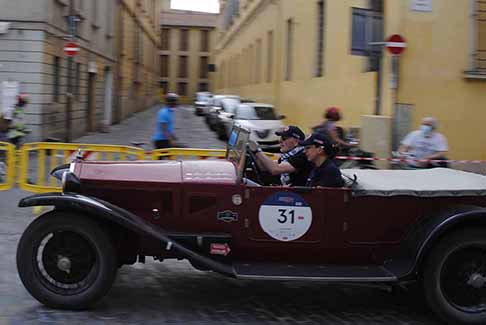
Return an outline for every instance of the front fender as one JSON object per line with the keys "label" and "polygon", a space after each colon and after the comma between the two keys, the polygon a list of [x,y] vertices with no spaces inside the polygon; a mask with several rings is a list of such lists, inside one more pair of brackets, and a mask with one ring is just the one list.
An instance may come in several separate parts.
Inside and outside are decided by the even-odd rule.
{"label": "front fender", "polygon": [[433,216],[424,218],[408,235],[401,245],[397,253],[391,259],[386,261],[385,267],[396,275],[399,279],[404,280],[413,279],[418,272],[424,259],[437,241],[449,231],[453,230],[466,225],[470,225],[475,226],[482,225],[486,226],[486,209],[478,206],[462,205],[446,209]]}
{"label": "front fender", "polygon": [[48,206],[70,210],[74,210],[90,214],[117,224],[124,228],[144,236],[148,235],[160,241],[164,244],[160,249],[174,249],[190,260],[194,260],[207,266],[208,268],[228,276],[235,277],[234,271],[231,267],[201,255],[189,249],[170,238],[167,232],[128,211],[103,200],[74,193],[46,193],[32,196],[22,199],[19,203],[19,207]]}

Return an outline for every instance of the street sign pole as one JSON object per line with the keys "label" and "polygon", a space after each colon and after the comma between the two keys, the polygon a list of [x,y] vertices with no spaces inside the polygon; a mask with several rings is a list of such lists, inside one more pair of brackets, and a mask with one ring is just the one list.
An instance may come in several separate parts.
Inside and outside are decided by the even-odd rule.
{"label": "street sign pole", "polygon": [[[392,145],[398,143],[396,128],[398,100],[399,74],[399,68],[400,56],[404,51],[406,49],[407,45],[405,38],[400,35],[396,34],[389,37],[386,42],[387,43],[386,47],[392,56],[391,59],[390,88],[392,91],[392,100],[393,110],[392,114],[393,118]],[[392,149],[396,149],[395,147]]]}

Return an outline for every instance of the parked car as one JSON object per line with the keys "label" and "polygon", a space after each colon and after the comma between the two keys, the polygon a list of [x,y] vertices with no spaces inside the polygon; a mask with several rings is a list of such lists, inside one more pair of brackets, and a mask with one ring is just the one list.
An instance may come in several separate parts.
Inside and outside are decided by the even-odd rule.
{"label": "parked car", "polygon": [[194,104],[195,110],[195,114],[199,116],[205,115],[206,114],[213,95],[209,92],[199,92],[197,93],[196,94],[196,99]]}
{"label": "parked car", "polygon": [[235,98],[224,98],[221,102],[221,110],[215,111],[212,123],[215,131],[217,133],[220,140],[228,140],[228,133],[226,129],[225,122],[230,119],[236,114],[237,108],[240,104],[240,100]]}
{"label": "parked car", "polygon": [[282,121],[285,117],[277,114],[274,107],[272,105],[259,103],[247,103],[238,105],[233,114],[221,115],[221,121],[224,126],[224,131],[228,137],[234,124],[242,127],[251,130],[250,139],[258,143],[263,150],[270,152],[279,152],[280,150],[279,137],[275,135],[275,132],[281,130],[285,127]]}
{"label": "parked car", "polygon": [[205,117],[205,120],[207,124],[211,130],[216,131],[216,126],[219,112],[222,110],[222,100],[225,99],[232,99],[240,101],[240,97],[236,95],[215,95],[212,100],[210,105],[209,108],[208,112]]}
{"label": "parked car", "polygon": [[17,266],[20,278],[29,293],[46,306],[65,309],[86,309],[105,296],[111,287],[120,266],[145,261],[146,255],[160,261],[168,259],[188,259],[197,270],[214,271],[234,279],[319,281],[338,283],[356,283],[404,286],[410,283],[419,283],[429,305],[445,322],[452,324],[467,323],[486,324],[486,177],[450,169],[416,170],[348,170],[344,172],[349,181],[344,188],[310,188],[267,186],[258,182],[258,176],[249,181],[250,175],[261,173],[253,154],[246,149],[250,133],[237,127],[230,136],[225,160],[208,160],[133,162],[97,162],[80,160],[54,169],[53,174],[62,179],[63,192],[36,195],[20,200],[19,207],[53,206],[52,210],[34,219],[21,236],[17,251]]}

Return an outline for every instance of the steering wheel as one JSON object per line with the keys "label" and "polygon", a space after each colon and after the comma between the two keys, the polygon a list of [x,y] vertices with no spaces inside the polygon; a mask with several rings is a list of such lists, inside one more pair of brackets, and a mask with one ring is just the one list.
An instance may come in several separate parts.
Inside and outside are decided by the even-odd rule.
{"label": "steering wheel", "polygon": [[255,154],[251,151],[249,147],[247,146],[246,154],[247,158],[246,160],[254,172],[256,177],[257,182],[260,184],[264,184],[262,175],[262,171],[259,166],[257,162],[257,158]]}

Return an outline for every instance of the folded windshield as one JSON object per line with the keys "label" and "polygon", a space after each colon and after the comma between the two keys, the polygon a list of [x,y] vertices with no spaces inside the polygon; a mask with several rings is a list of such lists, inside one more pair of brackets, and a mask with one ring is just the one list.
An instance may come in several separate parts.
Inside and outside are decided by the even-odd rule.
{"label": "folded windshield", "polygon": [[232,129],[227,146],[226,159],[232,162],[235,166],[237,170],[237,174],[238,182],[240,181],[242,176],[245,165],[246,148],[249,138],[249,131],[246,130],[237,126]]}

